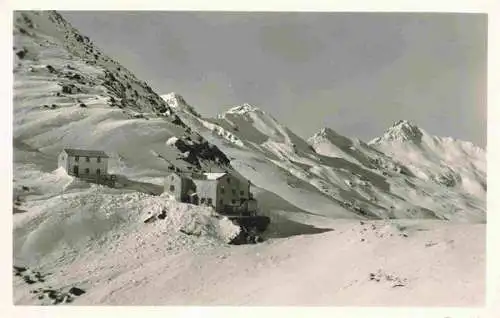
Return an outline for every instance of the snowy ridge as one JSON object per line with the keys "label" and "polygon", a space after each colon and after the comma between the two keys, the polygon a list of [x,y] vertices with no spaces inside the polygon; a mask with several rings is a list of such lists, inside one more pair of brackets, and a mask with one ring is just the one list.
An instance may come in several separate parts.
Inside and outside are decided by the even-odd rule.
{"label": "snowy ridge", "polygon": [[246,114],[252,112],[262,112],[260,109],[247,103],[245,103],[242,105],[236,106],[229,109],[226,113],[227,114],[240,114],[238,115]]}
{"label": "snowy ridge", "polygon": [[199,121],[202,123],[204,127],[210,130],[215,134],[223,138],[231,143],[240,147],[245,147],[243,142],[237,137],[234,134],[220,126],[209,122],[204,120]]}
{"label": "snowy ridge", "polygon": [[161,98],[171,107],[177,110],[180,110],[187,111],[193,115],[200,117],[200,115],[196,112],[194,108],[189,105],[184,99],[183,96],[177,93],[173,92],[171,92],[171,93],[163,95],[161,95]]}
{"label": "snowy ridge", "polygon": [[406,120],[399,120],[384,133],[383,136],[374,140],[381,141],[407,141],[416,143],[420,143],[423,137],[429,135],[411,122]]}
{"label": "snowy ridge", "polygon": [[314,149],[317,153],[326,156],[343,158],[347,160],[353,161],[358,164],[362,162],[353,158],[352,156],[346,155],[346,151],[354,151],[355,149],[353,142],[349,139],[345,137],[340,135],[330,128],[322,128],[322,129],[307,140],[307,141]]}
{"label": "snowy ridge", "polygon": [[[239,131],[241,129],[246,135],[255,136],[256,138],[259,133],[261,138],[267,138],[282,143],[291,143],[287,130],[272,116],[259,108],[246,103],[235,107],[233,107],[217,118],[232,124],[234,128]],[[261,142],[260,138],[248,141],[257,142]]]}
{"label": "snowy ridge", "polygon": [[[75,86],[75,91],[79,90],[81,84],[92,86],[95,82],[85,77],[81,78],[80,70],[97,71],[103,78],[96,83],[101,83],[109,98],[113,97],[114,102],[127,107],[154,112],[169,113],[168,108],[161,98],[143,81],[138,80],[134,75],[121,65],[102,53],[91,41],[88,37],[82,35],[75,29],[55,11],[22,11],[14,13],[14,27],[16,60],[14,64],[21,68],[20,61],[25,57],[29,60],[50,62],[55,53],[62,57],[68,62],[69,69],[64,72],[66,79],[72,80],[71,84]],[[44,66],[52,65],[48,63],[36,63],[31,66],[36,74],[38,65],[42,66],[42,71]],[[57,68],[48,70],[54,74],[60,74],[61,70]],[[80,62],[84,65],[73,65],[72,61]],[[71,69],[72,65],[75,69]]]}

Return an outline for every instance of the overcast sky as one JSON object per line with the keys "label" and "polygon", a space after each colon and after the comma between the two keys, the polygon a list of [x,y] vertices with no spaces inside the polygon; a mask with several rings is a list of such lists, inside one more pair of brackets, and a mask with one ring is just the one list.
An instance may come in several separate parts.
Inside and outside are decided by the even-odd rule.
{"label": "overcast sky", "polygon": [[399,119],[409,119],[432,134],[468,140],[484,147],[486,143],[486,67],[487,16],[478,14],[364,13],[233,13],[211,12],[88,12],[61,12],[73,25],[90,38],[106,53],[128,68],[161,95],[174,91],[180,94],[204,116],[214,116],[237,104],[250,103],[270,113],[282,123],[304,138],[308,138],[322,127],[327,126],[342,134],[367,141],[377,136]]}

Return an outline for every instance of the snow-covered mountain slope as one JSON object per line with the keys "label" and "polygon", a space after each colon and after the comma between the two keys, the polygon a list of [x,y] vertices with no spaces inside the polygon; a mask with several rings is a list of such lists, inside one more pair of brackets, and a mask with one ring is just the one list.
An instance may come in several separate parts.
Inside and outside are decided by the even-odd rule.
{"label": "snow-covered mountain slope", "polygon": [[335,158],[342,158],[348,161],[374,169],[379,168],[404,174],[411,175],[411,172],[404,166],[398,164],[381,152],[371,147],[364,142],[358,139],[351,139],[337,133],[330,128],[324,128],[307,140],[308,142],[318,154]]}
{"label": "snow-covered mountain slope", "polygon": [[[27,68],[34,76],[52,74],[53,84],[72,86],[74,91],[92,91],[88,93],[107,91],[109,98],[113,97],[116,104],[142,111],[165,113],[170,111],[161,98],[143,81],[138,80],[134,75],[121,65],[104,54],[94,45],[88,37],[82,35],[56,12],[52,11],[17,11],[14,15],[14,31],[16,59],[15,64],[15,73],[20,73]],[[61,65],[60,61],[64,59],[67,63]],[[37,62],[39,63],[22,63],[26,61]],[[50,64],[51,60],[57,65]]]}
{"label": "snow-covered mountain slope", "polygon": [[397,122],[385,132],[383,136],[370,141],[371,146],[383,152],[395,160],[406,166],[413,174],[422,179],[441,184],[447,187],[460,190],[485,200],[487,191],[486,174],[486,156],[485,151],[469,142],[433,136],[410,122],[402,120]]}
{"label": "snow-covered mountain slope", "polygon": [[[105,150],[112,156],[110,171],[120,174],[134,174],[140,176],[157,176],[168,171],[169,167],[174,166],[184,169],[200,168],[204,161],[217,161],[225,165],[229,161],[217,148],[210,145],[200,136],[192,132],[175,114],[170,107],[143,81],[139,80],[125,68],[105,55],[86,37],[81,35],[56,12],[48,11],[14,12],[14,48],[15,52],[14,71],[14,140],[15,162],[22,165],[35,157],[39,164],[42,157],[46,159],[41,169],[47,171],[55,169],[55,155],[64,147]],[[174,145],[165,145],[172,136],[179,138]]]}
{"label": "snow-covered mountain slope", "polygon": [[[126,191],[135,190],[140,192],[158,194],[162,192],[163,177],[173,168],[190,170],[198,169],[205,164],[226,164],[230,161],[216,148],[186,126],[156,93],[122,66],[100,52],[89,39],[79,34],[58,13],[50,11],[19,11],[14,13],[14,36],[13,139],[14,235],[15,259],[38,263],[56,251],[60,257],[60,244],[81,244],[94,235],[100,237],[112,234],[118,225],[136,226],[138,216],[145,210],[146,205],[129,207],[133,210],[122,213],[127,201],[149,199],[131,197]],[[99,213],[106,204],[88,205],[105,199],[86,183],[76,181],[57,170],[57,154],[64,148],[78,148],[104,150],[110,155],[109,170],[118,177],[118,185],[123,187],[111,201],[112,219]],[[82,231],[77,238],[71,238],[72,231]],[[166,143],[175,137],[177,142]],[[35,257],[27,261],[26,255]],[[180,204],[178,209],[188,209]]]}
{"label": "snow-covered mountain slope", "polygon": [[[89,39],[81,35],[55,11],[16,11],[14,17],[13,156],[13,230],[14,264],[52,273],[55,284],[65,284],[67,278],[57,270],[77,271],[82,274],[103,269],[93,261],[106,256],[113,250],[118,256],[128,255],[136,260],[191,251],[203,250],[210,246],[223,246],[240,231],[229,220],[211,217],[211,209],[178,203],[168,196],[152,196],[163,191],[163,178],[173,168],[184,170],[200,169],[205,164],[225,166],[229,161],[223,153],[187,127],[165,102],[144,82],[139,80],[125,68],[99,51]],[[77,148],[103,150],[110,154],[109,171],[117,176],[116,189],[93,185],[71,177],[57,167],[57,156],[62,148]],[[23,302],[24,297],[33,300],[25,280],[15,284],[15,303]],[[155,218],[162,210],[166,211],[165,216]],[[143,250],[145,244],[157,246]],[[113,260],[117,265],[121,259],[117,257]],[[75,278],[81,283],[83,276]],[[142,222],[153,216],[148,223]]]}
{"label": "snow-covered mountain slope", "polygon": [[484,222],[486,218],[484,197],[420,178],[417,172],[374,147],[359,140],[352,140],[339,134],[328,128],[323,129],[308,140],[304,140],[282,125],[272,116],[252,105],[245,104],[232,108],[216,118],[209,119],[198,117],[177,107],[178,115],[190,126],[229,156],[231,160],[231,166],[258,186],[277,195],[303,211],[325,217],[346,218],[433,218],[469,222]]}

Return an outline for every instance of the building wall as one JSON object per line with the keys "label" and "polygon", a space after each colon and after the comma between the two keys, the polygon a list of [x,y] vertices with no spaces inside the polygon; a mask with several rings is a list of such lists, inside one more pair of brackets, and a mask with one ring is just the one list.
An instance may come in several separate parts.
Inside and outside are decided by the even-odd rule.
{"label": "building wall", "polygon": [[217,189],[217,180],[194,180],[196,187],[196,192],[198,195],[200,204],[206,204],[211,205],[215,207],[216,211],[220,211],[223,206],[219,202],[219,195]]}
{"label": "building wall", "polygon": [[[100,162],[97,162],[98,159],[95,157],[90,157],[80,156],[77,161],[75,156],[70,156],[63,152],[64,158],[60,160],[65,160],[67,164],[67,173],[73,175],[74,173],[74,167],[78,165],[79,176],[97,176],[97,169],[100,169],[100,175],[107,175],[108,171],[108,158],[100,158]],[[89,169],[87,174],[86,169]],[[88,158],[88,162],[86,158]]]}
{"label": "building wall", "polygon": [[[228,174],[217,180],[192,179],[183,176],[176,173],[172,173],[165,178],[164,183],[164,191],[173,195],[177,201],[187,202],[190,191],[196,192],[200,205],[210,205],[214,207],[216,211],[220,212],[224,211],[225,206],[239,207],[244,201],[248,201],[249,197],[249,191],[250,187],[248,181],[240,179]],[[172,185],[174,187],[173,191],[169,190]]]}
{"label": "building wall", "polygon": [[[174,196],[176,200],[181,201],[182,197],[182,178],[176,174],[172,173],[164,179],[164,192],[166,192]],[[173,189],[171,188],[173,185]]]}
{"label": "building wall", "polygon": [[[235,205],[239,199],[237,195],[238,193],[238,184],[235,183],[235,179],[228,175],[226,175],[218,179],[217,187],[217,191],[219,195],[219,204],[226,205]],[[235,191],[236,195],[232,193]]]}
{"label": "building wall", "polygon": [[242,200],[249,200],[249,185],[248,181],[240,179],[229,174],[224,176],[218,180],[218,192],[219,192],[224,205],[229,205],[233,206],[236,205],[240,205]]}
{"label": "building wall", "polygon": [[[181,202],[188,202],[189,196],[190,191],[195,191],[195,186],[192,180],[186,177],[181,176],[176,173],[173,173],[164,178],[164,191],[171,194],[175,196],[175,199]],[[174,186],[173,191],[171,190],[171,186]]]}
{"label": "building wall", "polygon": [[183,177],[182,180],[182,196],[186,199],[184,200],[189,200],[189,194],[192,192],[196,192],[196,186],[191,178]]}
{"label": "building wall", "polygon": [[58,168],[62,167],[63,168],[68,172],[69,172],[68,165],[67,156],[65,152],[61,152],[58,157]]}
{"label": "building wall", "polygon": [[238,180],[239,186],[239,194],[240,200],[243,199],[248,200],[250,197],[250,183],[248,182],[249,181],[244,179],[234,178]]}

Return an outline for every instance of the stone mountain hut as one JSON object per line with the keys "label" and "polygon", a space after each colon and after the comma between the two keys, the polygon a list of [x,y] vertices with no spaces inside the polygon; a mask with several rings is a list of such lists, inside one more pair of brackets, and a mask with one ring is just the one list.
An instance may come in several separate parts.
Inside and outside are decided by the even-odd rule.
{"label": "stone mountain hut", "polygon": [[108,172],[108,162],[109,156],[103,151],[95,150],[69,149],[62,150],[58,157],[58,167],[61,167],[65,169],[69,175],[80,177],[97,178],[100,176],[106,176]]}
{"label": "stone mountain hut", "polygon": [[172,173],[164,179],[164,191],[169,193],[173,195],[177,201],[184,202],[188,202],[192,201],[188,198],[194,193],[195,186],[192,179],[180,173]]}
{"label": "stone mountain hut", "polygon": [[174,195],[178,201],[213,206],[217,212],[223,212],[234,211],[244,206],[244,210],[248,210],[248,203],[254,201],[250,193],[250,181],[242,179],[225,172],[219,173],[188,174],[176,173],[172,173],[165,178],[164,187],[164,191]]}

